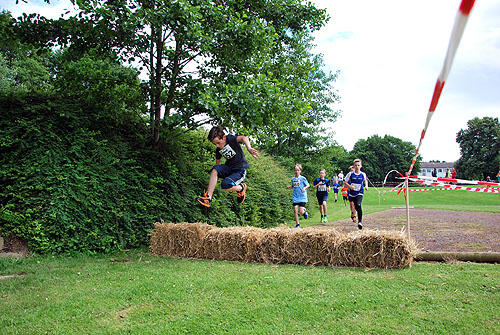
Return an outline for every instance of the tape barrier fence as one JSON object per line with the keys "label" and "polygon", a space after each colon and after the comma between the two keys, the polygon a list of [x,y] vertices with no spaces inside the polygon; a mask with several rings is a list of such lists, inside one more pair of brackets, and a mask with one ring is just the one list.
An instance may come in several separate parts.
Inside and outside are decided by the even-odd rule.
{"label": "tape barrier fence", "polygon": [[430,122],[438,103],[442,91],[447,78],[450,71],[453,60],[464,30],[471,10],[472,10],[475,0],[462,0],[456,17],[444,63],[440,74],[436,82],[430,106],[425,123],[424,129],[422,130],[420,139],[409,169],[407,174],[410,175],[416,162],[421,145],[424,138]]}
{"label": "tape barrier fence", "polygon": [[445,183],[469,184],[476,185],[496,186],[500,186],[500,183],[495,182],[467,180],[462,179],[450,178],[439,177],[423,176],[410,176],[410,181],[421,183],[425,183],[429,182],[436,183],[435,185],[441,185]]}
{"label": "tape barrier fence", "polygon": [[[410,176],[409,181],[423,184],[433,186],[440,186],[443,188],[437,189],[425,189],[428,190],[462,190],[483,193],[500,193],[500,189],[495,188],[489,186],[500,186],[500,183],[487,182],[479,181],[472,181],[459,179],[449,178],[430,177],[422,176],[419,177],[415,176]],[[450,184],[444,182],[451,182],[464,184],[481,185],[486,185],[486,187],[473,187]]]}

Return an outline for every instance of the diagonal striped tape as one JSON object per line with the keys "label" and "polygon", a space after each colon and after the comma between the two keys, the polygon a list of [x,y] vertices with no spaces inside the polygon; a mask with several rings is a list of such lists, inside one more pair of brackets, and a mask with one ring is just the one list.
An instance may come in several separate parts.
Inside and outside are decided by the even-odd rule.
{"label": "diagonal striped tape", "polygon": [[414,166],[422,143],[428,128],[431,119],[436,108],[445,83],[451,68],[452,63],[457,49],[462,36],[470,13],[474,5],[475,0],[462,0],[456,17],[444,63],[440,74],[437,80],[434,90],[428,114],[426,120],[424,128],[421,133],[420,139],[409,169],[408,175],[410,175]]}

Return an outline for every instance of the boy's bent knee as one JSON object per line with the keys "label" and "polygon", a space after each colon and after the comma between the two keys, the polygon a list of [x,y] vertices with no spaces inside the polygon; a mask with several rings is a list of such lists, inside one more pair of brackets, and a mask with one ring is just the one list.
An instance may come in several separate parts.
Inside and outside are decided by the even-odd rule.
{"label": "boy's bent knee", "polygon": [[235,184],[232,180],[224,179],[221,183],[221,188],[224,189],[229,189],[236,185]]}

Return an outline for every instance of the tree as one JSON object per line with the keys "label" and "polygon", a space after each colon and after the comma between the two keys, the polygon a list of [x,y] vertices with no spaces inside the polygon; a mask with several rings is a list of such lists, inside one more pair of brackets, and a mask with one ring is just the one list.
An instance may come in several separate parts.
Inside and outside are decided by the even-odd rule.
{"label": "tree", "polygon": [[461,156],[454,166],[458,175],[466,179],[471,179],[486,180],[487,176],[494,177],[499,169],[500,165],[500,123],[498,118],[488,117],[482,118],[475,118],[467,122],[468,129],[461,129],[457,134],[456,140],[460,147]]}
{"label": "tree", "polygon": [[[383,181],[386,175],[390,170],[395,169],[404,174],[408,169],[416,149],[414,145],[410,143],[386,134],[383,138],[378,135],[374,135],[364,140],[365,139],[358,140],[350,153],[351,156],[362,160],[363,167],[363,171],[366,172],[369,179],[379,181]],[[418,171],[420,167],[421,156],[419,155],[413,171]]]}
{"label": "tree", "polygon": [[[328,18],[325,11],[298,0],[226,0],[134,0],[100,1],[82,0],[77,2],[81,10],[76,16],[55,21],[29,17],[22,22],[28,40],[42,39],[68,47],[73,54],[97,53],[137,66],[147,77],[145,87],[148,97],[150,127],[153,143],[158,143],[161,133],[171,135],[180,129],[194,129],[206,123],[220,123],[232,128],[268,131],[288,125],[297,128],[305,117],[329,110],[330,82],[335,78],[326,75],[320,70],[321,59],[306,52],[311,45],[310,34],[324,25]],[[29,22],[36,23],[36,29]]]}
{"label": "tree", "polygon": [[1,10],[0,15],[0,35],[5,37],[0,40],[0,89],[4,92],[10,91],[15,92],[39,91],[51,88],[50,78],[51,80],[50,68],[52,60],[50,50],[41,50],[31,46],[22,44],[19,40],[15,28],[16,20],[11,17],[10,13]]}

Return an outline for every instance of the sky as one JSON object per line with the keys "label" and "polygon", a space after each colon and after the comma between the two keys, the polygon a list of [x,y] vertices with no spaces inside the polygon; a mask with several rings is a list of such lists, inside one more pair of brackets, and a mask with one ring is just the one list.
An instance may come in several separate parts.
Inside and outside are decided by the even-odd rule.
{"label": "sky", "polygon": [[[330,19],[326,26],[314,34],[316,46],[314,52],[323,54],[327,71],[340,72],[335,88],[341,98],[341,102],[333,107],[342,111],[341,116],[335,123],[327,123],[328,130],[335,132],[335,140],[349,151],[359,139],[365,139],[373,135],[390,135],[412,143],[417,146],[427,117],[436,81],[442,69],[460,0],[420,0],[416,1],[384,0],[377,1],[369,0],[311,0],[317,7],[326,9]],[[456,133],[467,128],[467,121],[477,117],[500,117],[500,19],[500,1],[490,0],[477,0],[471,13],[438,104],[419,151],[424,161],[435,160],[454,162],[460,158],[460,148],[456,140]]]}
{"label": "sky", "polygon": [[[335,110],[341,110],[341,116],[334,122],[325,122],[325,126],[336,142],[350,151],[359,139],[365,139],[373,135],[390,135],[411,143],[417,146],[425,123],[435,85],[442,68],[460,0],[420,0],[416,1],[386,0],[311,0],[317,7],[326,9],[330,19],[326,26],[314,33],[316,46],[313,52],[323,54],[326,72],[340,71],[334,89],[340,97],[340,103],[330,106]],[[500,0],[477,0],[471,13],[438,104],[420,149],[423,161],[435,160],[452,162],[460,159],[460,149],[456,139],[457,132],[468,127],[466,122],[476,117],[500,117],[500,19]],[[55,18],[72,6],[68,0],[52,0],[49,6],[41,0],[28,0],[28,5],[21,2],[16,5],[14,0],[3,0],[0,8],[10,10],[16,17],[24,12],[36,12],[48,17]]]}

